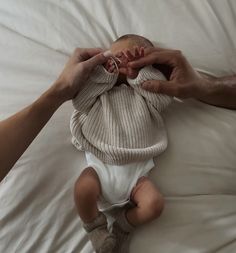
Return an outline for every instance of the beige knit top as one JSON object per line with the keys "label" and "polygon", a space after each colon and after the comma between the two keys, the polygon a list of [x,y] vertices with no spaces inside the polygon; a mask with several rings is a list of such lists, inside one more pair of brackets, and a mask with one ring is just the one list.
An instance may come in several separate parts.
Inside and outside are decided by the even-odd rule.
{"label": "beige knit top", "polygon": [[88,151],[92,153],[105,163],[118,165],[150,159],[162,153],[167,148],[167,137],[161,113],[170,103],[172,99],[167,96],[148,92],[141,88],[142,81],[153,79],[166,80],[161,72],[151,66],[141,69],[136,79],[127,79],[129,85],[123,84],[119,86],[114,86],[117,80],[118,74],[108,73],[102,66],[98,66],[92,73],[83,89],[72,102],[75,109],[71,118],[70,126],[72,135],[72,142],[79,150]]}

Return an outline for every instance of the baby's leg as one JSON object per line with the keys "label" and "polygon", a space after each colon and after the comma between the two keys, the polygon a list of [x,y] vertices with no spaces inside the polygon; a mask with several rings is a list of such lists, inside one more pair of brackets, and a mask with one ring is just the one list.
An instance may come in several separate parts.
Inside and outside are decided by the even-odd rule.
{"label": "baby's leg", "polygon": [[77,180],[75,184],[74,193],[74,197],[78,212],[79,215],[83,222],[86,223],[93,221],[98,215],[99,212],[97,206],[97,201],[101,192],[100,182],[98,176],[96,172],[92,167],[87,167],[81,174]]}
{"label": "baby's leg", "polygon": [[127,253],[129,249],[130,234],[136,226],[137,226],[155,219],[155,218],[159,217],[163,209],[164,203],[163,197],[151,181],[147,177],[143,177],[139,179],[137,184],[132,191],[131,195],[131,199],[134,203],[135,207],[123,210],[116,218],[116,220],[113,225],[113,232],[117,238],[117,244],[114,253]]}
{"label": "baby's leg", "polygon": [[96,252],[103,253],[112,253],[116,242],[114,235],[109,233],[107,226],[107,221],[105,215],[98,210],[97,205],[97,201],[101,192],[100,182],[97,174],[92,167],[88,167],[83,171],[78,179],[75,184],[74,193],[74,197],[78,212],[83,222],[83,226],[88,233],[88,235]]}
{"label": "baby's leg", "polygon": [[126,214],[126,215],[128,222],[134,226],[140,225],[153,220],[159,217],[164,207],[164,200],[161,194],[154,184],[151,181],[151,180],[146,177],[141,177],[143,178],[140,178],[137,184],[134,188],[131,194],[131,200],[135,203],[135,207],[128,210]]}

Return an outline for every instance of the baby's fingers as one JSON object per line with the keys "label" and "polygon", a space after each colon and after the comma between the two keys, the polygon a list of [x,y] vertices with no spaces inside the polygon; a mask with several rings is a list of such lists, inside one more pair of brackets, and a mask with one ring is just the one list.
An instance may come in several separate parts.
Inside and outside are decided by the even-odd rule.
{"label": "baby's fingers", "polygon": [[133,60],[137,60],[143,57],[144,57],[144,47],[135,47],[134,50],[135,59]]}
{"label": "baby's fingers", "polygon": [[140,54],[140,50],[139,47],[135,47],[134,50],[135,54],[135,58],[139,58]]}
{"label": "baby's fingers", "polygon": [[125,55],[128,60],[129,61],[133,61],[135,58],[131,52],[130,50],[126,50],[124,53]]}
{"label": "baby's fingers", "polygon": [[126,56],[124,52],[120,52],[119,56],[116,55],[116,56],[120,61],[119,65],[118,63],[119,67],[126,67],[128,62],[129,62],[127,57]]}
{"label": "baby's fingers", "polygon": [[113,73],[111,72],[115,72],[113,71],[117,68],[113,65],[109,67],[108,72]]}
{"label": "baby's fingers", "polygon": [[144,47],[140,47],[142,48],[139,48],[139,55],[140,57],[144,57],[144,51],[145,51]]}

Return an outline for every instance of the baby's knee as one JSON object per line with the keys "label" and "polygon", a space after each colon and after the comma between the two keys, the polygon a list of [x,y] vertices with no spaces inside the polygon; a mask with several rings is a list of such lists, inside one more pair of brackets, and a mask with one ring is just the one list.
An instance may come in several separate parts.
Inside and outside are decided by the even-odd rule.
{"label": "baby's knee", "polygon": [[159,195],[154,196],[148,201],[147,202],[146,207],[147,207],[150,219],[152,219],[153,220],[158,218],[161,214],[164,208],[164,199],[162,195],[161,194],[157,194]]}
{"label": "baby's knee", "polygon": [[95,171],[90,167],[88,168],[86,168],[81,174],[75,183],[74,188],[74,193],[75,199],[76,201],[80,200],[82,201],[87,199],[88,201],[88,198],[92,199],[97,198],[100,192],[100,185],[98,177]]}

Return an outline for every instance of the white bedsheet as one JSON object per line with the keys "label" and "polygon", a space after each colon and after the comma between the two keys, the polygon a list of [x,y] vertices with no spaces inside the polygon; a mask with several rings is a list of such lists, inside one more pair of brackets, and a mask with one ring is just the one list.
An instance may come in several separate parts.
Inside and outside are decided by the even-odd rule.
{"label": "white bedsheet", "polygon": [[[187,0],[137,0],[133,1],[119,0],[72,0],[68,1],[48,0],[41,1],[33,0],[1,0],[0,5],[0,119],[4,119],[33,101],[48,87],[53,83],[71,53],[75,47],[108,47],[112,40],[126,33],[135,33],[143,35],[165,47],[177,48],[182,50],[195,68],[218,76],[236,73],[236,37],[235,33],[236,17],[236,2],[232,0],[207,0],[203,1]],[[169,136],[169,146],[166,152],[157,159],[158,166],[152,171],[151,176],[166,198],[165,210],[161,218],[136,230],[131,245],[131,253],[176,253],[180,252],[195,253],[207,253],[211,252],[228,253],[236,253],[236,111],[209,106],[194,100],[176,101],[164,114]],[[69,253],[74,252],[89,253],[93,252],[92,248],[77,216],[73,201],[73,185],[85,164],[84,155],[75,150],[70,142],[69,119],[73,108],[69,101],[59,109],[5,179],[0,185],[0,252],[9,253]]]}

